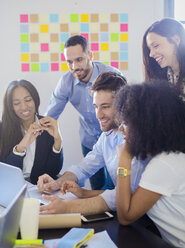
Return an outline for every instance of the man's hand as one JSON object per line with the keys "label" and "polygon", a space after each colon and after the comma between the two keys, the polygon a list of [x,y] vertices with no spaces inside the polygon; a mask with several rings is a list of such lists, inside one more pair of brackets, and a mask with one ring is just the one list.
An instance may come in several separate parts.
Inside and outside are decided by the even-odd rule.
{"label": "man's hand", "polygon": [[53,178],[46,174],[45,174],[41,176],[40,176],[38,180],[37,185],[38,190],[42,192],[46,191],[49,192],[53,192],[60,189],[59,185]]}
{"label": "man's hand", "polygon": [[47,214],[52,214],[67,213],[67,209],[66,202],[58,197],[56,196],[49,196],[43,195],[43,198],[48,201],[50,201],[50,203],[46,205],[41,206],[40,209],[40,214],[46,215]]}
{"label": "man's hand", "polygon": [[84,196],[84,189],[79,186],[79,185],[72,181],[64,181],[61,186],[60,191],[61,189],[62,194],[67,194],[65,193],[70,192],[72,193],[79,198],[83,198]]}

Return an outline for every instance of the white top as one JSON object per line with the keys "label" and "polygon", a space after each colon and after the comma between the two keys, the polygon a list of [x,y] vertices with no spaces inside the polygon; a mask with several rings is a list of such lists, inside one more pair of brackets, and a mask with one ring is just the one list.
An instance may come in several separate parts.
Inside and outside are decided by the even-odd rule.
{"label": "white top", "polygon": [[152,219],[158,228],[164,240],[177,247],[185,247],[185,153],[161,153],[155,157],[150,161],[142,175],[139,185],[143,188],[158,193],[162,195],[161,197],[148,212],[148,216]]}

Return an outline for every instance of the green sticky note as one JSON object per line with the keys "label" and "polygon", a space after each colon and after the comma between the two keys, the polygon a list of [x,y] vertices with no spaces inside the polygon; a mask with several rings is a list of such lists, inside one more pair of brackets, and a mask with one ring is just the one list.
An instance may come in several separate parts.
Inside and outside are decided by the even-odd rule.
{"label": "green sticky note", "polygon": [[105,61],[103,62],[102,63],[106,65],[110,65],[110,63]]}
{"label": "green sticky note", "polygon": [[117,33],[111,33],[111,41],[119,41],[119,34]]}
{"label": "green sticky note", "polygon": [[61,43],[61,52],[65,51],[64,50],[64,43]]}
{"label": "green sticky note", "polygon": [[20,39],[22,44],[23,43],[28,43],[29,41],[29,35],[27,34],[21,34]]}
{"label": "green sticky note", "polygon": [[32,63],[31,66],[31,72],[39,72],[40,66],[39,68],[39,63]]}
{"label": "green sticky note", "polygon": [[71,14],[70,17],[71,22],[79,22],[79,15],[77,14]]}

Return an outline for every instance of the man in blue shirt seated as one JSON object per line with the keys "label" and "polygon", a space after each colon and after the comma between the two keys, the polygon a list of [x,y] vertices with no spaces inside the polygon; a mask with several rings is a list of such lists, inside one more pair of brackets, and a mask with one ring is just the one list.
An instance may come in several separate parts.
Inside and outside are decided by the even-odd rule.
{"label": "man in blue shirt seated", "polygon": [[[80,137],[82,150],[84,158],[88,152],[92,150],[93,145],[97,142],[98,139],[101,134],[101,129],[98,120],[96,119],[95,110],[93,105],[93,101],[92,97],[89,93],[92,83],[98,75],[106,71],[115,71],[120,73],[117,69],[99,62],[92,62],[93,56],[92,52],[89,49],[89,45],[87,40],[83,36],[77,35],[69,38],[66,42],[64,48],[64,55],[70,71],[64,74],[60,79],[56,87],[56,88],[52,94],[46,115],[58,119],[59,116],[63,111],[68,101],[72,104],[79,113],[80,127]],[[91,187],[92,189],[113,188],[113,184],[108,175],[108,172],[102,167],[94,176],[90,178]]]}
{"label": "man in blue shirt seated", "polygon": [[[119,135],[118,126],[119,124],[115,122],[114,97],[117,90],[118,90],[126,84],[126,79],[120,74],[113,72],[105,72],[97,77],[92,86],[93,98],[93,102],[95,109],[97,118],[100,124],[101,129],[103,132],[97,142],[93,147],[93,150],[86,155],[86,156],[79,164],[73,165],[62,175],[55,181],[52,178],[45,174],[39,178],[37,186],[40,191],[55,191],[61,188],[64,193],[65,189],[66,180],[77,183],[78,185],[74,184],[79,188],[77,185],[84,186],[85,181],[89,178],[101,168],[105,166],[107,169],[115,186],[116,186],[118,161],[116,153],[116,146],[124,142],[123,137]],[[116,189],[108,190],[93,190],[87,193],[87,199],[85,193],[80,197],[84,199],[79,199],[64,201],[55,196],[44,196],[45,199],[50,201],[50,204],[41,207],[41,211],[44,211],[45,214],[62,213],[70,213],[79,212],[83,214],[93,214],[111,210],[116,211]],[[148,161],[141,161],[133,159],[132,164],[131,183],[132,191],[134,192],[138,186],[141,175]]]}

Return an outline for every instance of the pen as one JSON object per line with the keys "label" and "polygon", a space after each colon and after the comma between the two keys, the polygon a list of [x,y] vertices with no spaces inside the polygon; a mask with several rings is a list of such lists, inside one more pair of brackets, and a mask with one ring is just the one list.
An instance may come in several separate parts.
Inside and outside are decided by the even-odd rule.
{"label": "pen", "polygon": [[44,244],[44,240],[42,239],[30,240],[19,239],[15,240],[15,245],[29,245],[36,244],[37,245]]}

